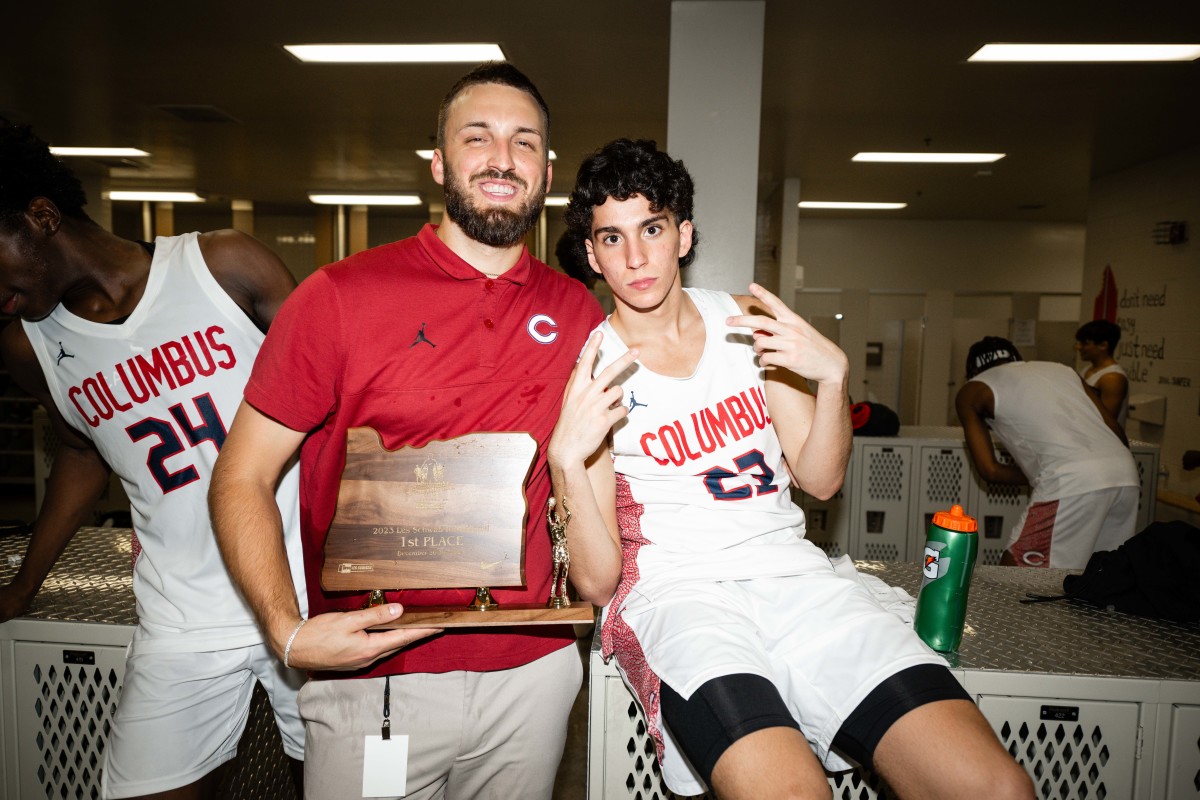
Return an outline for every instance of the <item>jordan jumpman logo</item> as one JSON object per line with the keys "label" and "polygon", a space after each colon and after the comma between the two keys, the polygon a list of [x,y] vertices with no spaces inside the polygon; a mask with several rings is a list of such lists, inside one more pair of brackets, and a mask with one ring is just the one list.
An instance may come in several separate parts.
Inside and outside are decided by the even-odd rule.
{"label": "jordan jumpman logo", "polygon": [[425,324],[423,322],[415,339],[410,345],[410,349],[421,343],[426,343],[432,347],[436,347],[436,344],[432,343],[425,335]]}
{"label": "jordan jumpman logo", "polygon": [[630,394],[629,411],[631,412],[637,407],[648,407],[648,404],[637,402],[635,395],[631,390]]}
{"label": "jordan jumpman logo", "polygon": [[66,351],[61,341],[59,342],[60,350],[56,362],[56,366],[61,364],[61,361],[65,358],[75,358],[74,354],[71,354]]}

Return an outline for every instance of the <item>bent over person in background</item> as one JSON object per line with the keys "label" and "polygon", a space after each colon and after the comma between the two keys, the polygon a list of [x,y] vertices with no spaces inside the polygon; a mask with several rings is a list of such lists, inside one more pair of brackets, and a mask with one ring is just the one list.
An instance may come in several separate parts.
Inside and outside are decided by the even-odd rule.
{"label": "bent over person in background", "polygon": [[843,769],[851,759],[877,771],[902,798],[1032,797],[1032,786],[942,661],[896,616],[883,610],[856,580],[838,574],[824,553],[804,538],[804,516],[789,496],[793,481],[816,497],[829,498],[842,484],[851,446],[846,356],[771,293],[753,284],[747,297],[680,286],[680,271],[696,254],[692,180],[685,167],[647,141],[617,140],[584,161],[568,206],[567,223],[586,244],[590,267],[612,287],[616,309],[591,337],[570,382],[549,451],[556,498],[571,509],[572,578],[582,597],[603,606],[602,643],[645,710],[668,788],[681,795],[699,794],[708,785],[722,798],[831,796],[822,768]]}
{"label": "bent over person in background", "polygon": [[[988,336],[973,344],[967,354],[966,381],[955,398],[970,457],[981,477],[988,482],[1031,486],[1030,501],[1011,531],[1001,563],[1010,566],[1082,569],[1096,550],[1114,550],[1135,533],[1139,496],[1138,472],[1124,432],[1102,402],[1066,364],[1022,360],[1018,349],[1005,338]],[[1015,463],[1001,463],[996,456],[990,433],[1007,449]]]}
{"label": "bent over person in background", "polygon": [[[59,441],[43,503],[22,566],[11,584],[0,590],[0,622],[24,611],[78,528],[91,514],[113,471],[119,476],[130,502],[134,530],[141,547],[132,572],[139,621],[129,648],[122,690],[105,749],[101,794],[108,798],[143,796],[183,798],[214,797],[222,765],[234,757],[246,721],[255,680],[267,689],[289,758],[303,759],[304,734],[295,699],[304,676],[283,666],[265,645],[251,609],[231,581],[212,534],[206,502],[209,478],[266,330],[295,281],[279,259],[255,239],[232,230],[159,238],[153,243],[126,241],[99,227],[83,210],[86,199],[78,179],[26,128],[0,127],[0,311],[21,318],[4,329],[0,346],[10,373],[46,410]],[[304,599],[299,550],[297,470],[291,469],[268,498],[284,527],[281,593]]]}
{"label": "bent over person in background", "polygon": [[[427,225],[417,236],[350,256],[308,277],[286,303],[264,345],[214,478],[210,502],[223,551],[279,654],[288,651],[291,664],[318,671],[301,692],[300,707],[307,724],[306,787],[309,799],[356,797],[368,769],[394,783],[391,795],[412,798],[550,798],[563,748],[567,716],[581,684],[582,667],[571,626],[459,629],[420,642],[435,630],[367,631],[400,615],[403,607],[468,604],[475,591],[426,589],[388,592],[386,605],[359,611],[368,594],[324,591],[319,581],[324,545],[335,511],[349,428],[371,425],[389,450],[477,433],[525,431],[538,442],[538,453],[524,487],[529,509],[525,532],[526,588],[493,590],[498,603],[546,603],[551,581],[550,543],[543,510],[551,491],[544,451],[560,409],[561,394],[589,330],[603,318],[598,304],[583,286],[531,257],[523,238],[539,217],[552,170],[548,158],[549,118],[545,102],[529,79],[507,63],[490,63],[474,69],[450,90],[440,110],[432,177],[445,188],[446,210],[441,225]],[[306,620],[287,590],[278,525],[269,493],[281,468],[300,449],[302,525],[312,619]],[[375,758],[385,704],[390,704],[390,737],[407,736],[407,752]]]}

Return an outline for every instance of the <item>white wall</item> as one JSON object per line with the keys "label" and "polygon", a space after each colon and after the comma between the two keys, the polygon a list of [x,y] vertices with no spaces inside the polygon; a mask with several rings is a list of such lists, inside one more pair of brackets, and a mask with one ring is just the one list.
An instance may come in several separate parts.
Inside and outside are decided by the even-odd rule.
{"label": "white wall", "polygon": [[925,292],[929,290],[1027,292],[1078,292],[1081,284],[1085,234],[1084,224],[960,221],[830,220],[806,217],[799,222],[798,264],[803,268],[803,288],[860,288]]}
{"label": "white wall", "polygon": [[[805,286],[795,294],[794,308],[804,316],[823,320],[819,328],[837,333],[840,326],[832,317],[845,311],[841,289],[870,289],[866,341],[883,343],[883,365],[866,368],[862,382],[851,387],[854,398],[879,401],[897,410],[905,424],[918,424],[921,414],[918,404],[923,392],[928,424],[958,424],[950,403],[961,379],[964,345],[956,347],[954,342],[925,341],[921,334],[928,320],[927,293],[951,292],[950,331],[1010,336],[1009,322],[1014,316],[1014,293],[1024,308],[1032,296],[1038,325],[1038,347],[1028,347],[1029,356],[1070,362],[1083,267],[1085,228],[1083,224],[999,222],[953,222],[821,219],[806,217],[799,221],[797,282]],[[925,353],[905,353],[905,348],[924,348]],[[915,384],[924,372],[926,378],[919,392]]]}
{"label": "white wall", "polygon": [[[1195,240],[1200,234],[1200,146],[1095,180],[1090,189],[1085,263],[1079,320],[1091,319],[1104,268],[1112,266],[1121,303],[1117,314],[1123,333],[1117,359],[1131,375],[1131,395],[1158,395],[1166,398],[1166,423],[1160,427],[1131,420],[1127,427],[1131,437],[1161,444],[1161,464],[1167,469],[1166,488],[1192,497],[1200,491],[1200,470],[1185,474],[1180,466],[1183,450],[1200,448],[1200,247]],[[1191,242],[1175,246],[1154,244],[1153,233],[1156,222],[1187,220]]]}

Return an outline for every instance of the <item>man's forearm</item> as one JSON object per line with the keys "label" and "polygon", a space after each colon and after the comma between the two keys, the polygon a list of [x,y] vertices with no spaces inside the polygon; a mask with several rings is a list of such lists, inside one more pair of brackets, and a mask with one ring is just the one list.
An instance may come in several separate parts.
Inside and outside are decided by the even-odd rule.
{"label": "man's forearm", "polygon": [[232,480],[218,462],[209,497],[213,526],[222,555],[234,581],[254,611],[269,643],[280,656],[286,639],[301,617],[284,541],[281,516],[271,486],[253,482]]}
{"label": "man's forearm", "polygon": [[0,621],[22,612],[37,593],[45,579],[81,525],[87,521],[108,482],[109,470],[97,454],[61,445],[52,468],[41,511],[33,526],[31,537],[21,566],[6,592],[9,596],[0,606]]}
{"label": "man's forearm", "polygon": [[[572,515],[567,528],[568,545],[571,561],[569,577],[582,599],[597,605],[605,605],[616,589],[621,569],[621,550],[614,540],[600,507],[587,470],[581,463],[563,468],[552,463],[550,469],[554,494],[558,502],[557,512],[561,518],[565,517],[563,506],[564,500]],[[615,517],[615,500],[613,513]]]}

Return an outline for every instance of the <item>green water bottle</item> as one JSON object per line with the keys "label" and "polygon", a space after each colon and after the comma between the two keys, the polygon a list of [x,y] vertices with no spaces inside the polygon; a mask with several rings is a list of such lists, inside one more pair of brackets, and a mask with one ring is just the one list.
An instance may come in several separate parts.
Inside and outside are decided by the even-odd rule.
{"label": "green water bottle", "polygon": [[935,651],[947,653],[956,651],[961,641],[971,577],[978,550],[977,521],[964,513],[961,505],[953,505],[949,511],[940,511],[934,514],[928,529],[923,559],[923,576],[917,599],[914,627],[921,639]]}

